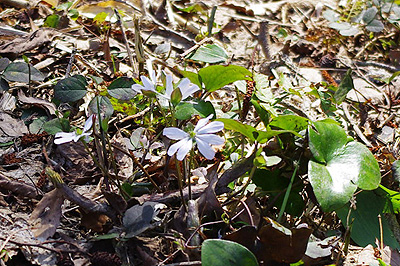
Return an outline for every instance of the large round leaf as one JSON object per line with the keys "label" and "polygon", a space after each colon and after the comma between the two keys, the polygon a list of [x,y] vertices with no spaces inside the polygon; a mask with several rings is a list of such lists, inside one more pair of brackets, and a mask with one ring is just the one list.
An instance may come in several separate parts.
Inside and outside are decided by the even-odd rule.
{"label": "large round leaf", "polygon": [[245,247],[237,243],[231,241],[216,239],[208,239],[203,242],[201,250],[201,260],[203,266],[244,266],[242,265],[251,266],[257,266],[258,264],[256,257]]}
{"label": "large round leaf", "polygon": [[137,93],[131,88],[133,84],[135,84],[133,80],[130,78],[124,77],[120,77],[111,83],[108,88],[108,93],[113,97],[117,99],[127,101],[132,99]]}
{"label": "large round leaf", "polygon": [[81,75],[76,75],[64,79],[59,81],[55,86],[54,89],[54,94],[55,98],[62,102],[73,102],[78,100],[84,97],[87,91],[86,92],[86,87],[87,83],[85,78]]}
{"label": "large round leaf", "polygon": [[343,147],[347,142],[347,136],[344,130],[338,125],[334,123],[329,122],[331,120],[316,122],[309,126],[309,146],[312,153],[316,161],[321,163],[325,163],[333,157],[335,152],[339,149]]}
{"label": "large round leaf", "polygon": [[362,144],[353,141],[341,147],[337,147],[328,153],[330,156],[326,163],[321,163],[310,160],[308,173],[310,181],[317,199],[324,211],[331,211],[341,207],[349,201],[358,187],[365,190],[371,190],[377,188],[380,182],[380,173],[378,163],[368,149]]}

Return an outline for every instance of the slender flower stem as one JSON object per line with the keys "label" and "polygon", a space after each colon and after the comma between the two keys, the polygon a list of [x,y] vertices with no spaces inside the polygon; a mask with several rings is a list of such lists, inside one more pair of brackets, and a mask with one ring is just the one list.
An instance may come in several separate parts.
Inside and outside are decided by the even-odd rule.
{"label": "slender flower stem", "polygon": [[103,175],[108,177],[109,176],[107,172],[103,166],[99,163],[97,159],[94,155],[92,151],[90,149],[87,144],[84,140],[81,140],[81,141],[83,144],[85,148],[85,149],[91,157],[94,162],[98,168],[102,171]]}
{"label": "slender flower stem", "polygon": [[184,208],[185,213],[187,211],[186,204],[184,199],[183,188],[183,179],[181,170],[179,162],[179,161],[175,156],[175,162],[178,178],[178,183],[180,194],[182,199],[182,203]]}

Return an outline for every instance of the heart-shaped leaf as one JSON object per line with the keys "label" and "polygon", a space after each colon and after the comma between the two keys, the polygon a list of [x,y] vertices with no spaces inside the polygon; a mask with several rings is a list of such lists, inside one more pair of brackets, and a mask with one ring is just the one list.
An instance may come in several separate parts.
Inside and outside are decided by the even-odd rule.
{"label": "heart-shaped leaf", "polygon": [[64,79],[59,81],[55,86],[54,89],[54,97],[60,101],[63,102],[73,102],[78,100],[84,97],[87,91],[86,92],[86,87],[87,83],[85,77],[81,75],[76,75]]}
{"label": "heart-shaped leaf", "polygon": [[353,141],[347,143],[347,137],[345,132],[338,125],[324,122],[314,122],[313,125],[319,131],[317,132],[309,126],[309,133],[310,149],[314,156],[314,160],[309,161],[308,173],[309,179],[317,199],[324,211],[331,211],[341,207],[349,201],[358,187],[365,190],[371,190],[377,188],[380,182],[380,172],[378,163],[368,148],[360,143]]}
{"label": "heart-shaped leaf", "polygon": [[117,99],[127,101],[132,99],[137,93],[131,88],[133,84],[135,84],[133,80],[130,78],[124,77],[120,77],[112,82],[107,89],[109,94],[113,97]]}
{"label": "heart-shaped leaf", "polygon": [[245,247],[237,243],[230,241],[218,239],[208,239],[203,242],[201,250],[201,260],[203,266],[224,266],[228,265],[233,266],[255,266],[259,265],[255,256]]}

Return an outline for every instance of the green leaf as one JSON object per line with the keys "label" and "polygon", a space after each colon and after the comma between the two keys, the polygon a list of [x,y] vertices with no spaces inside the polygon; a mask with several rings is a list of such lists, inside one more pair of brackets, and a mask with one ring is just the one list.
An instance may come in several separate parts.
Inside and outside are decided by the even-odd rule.
{"label": "green leaf", "polygon": [[62,102],[74,102],[84,97],[87,91],[86,90],[87,83],[85,77],[81,75],[76,75],[61,80],[55,85],[54,90],[54,97],[58,100]]}
{"label": "green leaf", "polygon": [[258,136],[257,130],[253,127],[249,125],[244,124],[238,121],[231,119],[223,118],[219,118],[221,119],[216,119],[216,121],[220,121],[224,123],[224,125],[225,129],[230,130],[234,130],[232,131],[238,132],[245,136],[252,141],[255,141]]}
{"label": "green leaf", "polygon": [[181,102],[182,98],[182,94],[179,88],[175,88],[171,94],[171,102],[173,106],[175,106]]}
{"label": "green leaf", "polygon": [[68,132],[70,131],[70,127],[69,120],[65,118],[55,118],[43,124],[43,130],[47,132],[49,134],[54,135],[55,133],[65,131],[63,132]]}
{"label": "green leaf", "polygon": [[375,19],[371,21],[366,27],[366,29],[372,32],[380,32],[384,30],[384,24],[379,20]]}
{"label": "green leaf", "polygon": [[125,77],[120,77],[112,82],[107,89],[108,93],[113,97],[120,100],[127,101],[131,100],[136,94],[136,92],[131,88],[134,83],[135,85],[135,83],[131,78]]}
{"label": "green leaf", "polygon": [[382,185],[380,185],[378,189],[375,190],[376,194],[380,196],[386,199],[387,199],[384,210],[382,211],[385,213],[393,213],[397,214],[400,213],[400,192],[388,189]]}
{"label": "green leaf", "polygon": [[52,14],[52,15],[47,16],[44,22],[44,27],[57,28],[58,25],[60,20],[60,16],[56,14]]}
{"label": "green leaf", "polygon": [[346,144],[347,137],[344,131],[336,125],[327,123],[316,122],[314,124],[318,131],[318,135],[313,129],[309,129],[310,148],[317,161],[309,160],[308,175],[316,197],[321,206],[324,211],[331,211],[341,207],[349,201],[358,187],[365,190],[371,190],[378,187],[380,180],[380,172],[378,163],[367,147],[357,142],[353,141]]}
{"label": "green leaf", "polygon": [[348,92],[354,88],[353,80],[351,76],[352,72],[352,71],[350,68],[346,73],[338,87],[338,88],[334,95],[334,98],[337,104],[338,104],[342,103],[344,99],[345,99]]}
{"label": "green leaf", "polygon": [[224,125],[225,129],[230,130],[234,130],[232,131],[238,132],[245,136],[250,140],[253,141],[257,141],[260,143],[264,143],[266,142],[273,137],[284,133],[290,133],[297,134],[296,132],[289,130],[274,130],[268,129],[265,131],[257,130],[253,127],[249,125],[244,124],[238,121],[231,119],[223,118],[219,118],[221,119],[216,119],[216,121],[220,121],[224,123]]}
{"label": "green leaf", "polygon": [[[312,153],[316,161],[322,163],[326,163],[332,159],[333,155],[336,151],[344,146],[347,142],[347,136],[344,130],[339,126],[333,123],[328,123],[320,121],[318,122],[313,122],[309,127],[309,146]],[[316,129],[314,131],[313,127]]]}
{"label": "green leaf", "polygon": [[362,15],[362,21],[364,24],[368,24],[373,21],[376,16],[378,12],[378,9],[374,6],[375,7],[371,7],[365,10]]}
{"label": "green leaf", "polygon": [[3,79],[5,78],[0,77],[0,91],[7,91],[11,88],[10,87],[8,83],[7,80]]}
{"label": "green leaf", "polygon": [[96,96],[91,100],[89,104],[89,108],[93,114],[99,115],[98,114],[98,110],[97,101],[99,101],[100,113],[102,115],[102,119],[109,117],[113,114],[114,110],[113,106],[110,100],[105,96]]}
{"label": "green leaf", "polygon": [[1,71],[5,70],[10,63],[10,60],[8,58],[4,57],[2,58],[0,58],[0,71]]}
{"label": "green leaf", "polygon": [[269,112],[264,109],[259,103],[259,102],[254,99],[252,99],[251,102],[260,118],[261,118],[261,120],[264,124],[266,127],[269,124],[270,116]]}
{"label": "green leaf", "polygon": [[272,120],[269,125],[275,127],[282,129],[296,131],[294,132],[299,132],[307,128],[309,121],[308,119],[300,116],[292,115],[280,115],[282,116],[278,116],[273,119]]}
{"label": "green leaf", "polygon": [[180,70],[179,72],[185,77],[189,79],[191,82],[191,83],[195,84],[199,86],[199,88],[202,88],[202,85],[200,80],[198,79],[200,78],[198,74],[193,72]]}
{"label": "green leaf", "polygon": [[256,258],[252,252],[251,252],[245,247],[235,242],[225,240],[217,239],[208,239],[203,242],[201,250],[201,258],[202,266],[244,266],[242,265],[251,266],[255,266],[259,265]]}
{"label": "green leaf", "polygon": [[179,103],[176,107],[175,117],[180,120],[184,120],[189,119],[194,115],[199,115],[202,117],[206,117],[211,114],[215,114],[215,111],[213,105],[208,101],[199,100],[201,101],[195,103],[183,102]]}
{"label": "green leaf", "polygon": [[352,209],[349,217],[348,218],[349,208],[349,203],[343,208],[337,210],[336,212],[344,225],[347,226],[347,221],[353,222],[352,223],[351,237],[356,244],[364,247],[370,244],[376,247],[375,240],[380,238],[380,228],[378,216],[380,214],[382,218],[383,240],[385,244],[395,249],[399,249],[400,245],[396,239],[383,212],[386,203],[386,199],[378,195],[372,191],[363,191],[356,195],[356,210]]}
{"label": "green leaf", "polygon": [[250,71],[243,67],[231,65],[227,66],[216,65],[212,65],[201,69],[199,72],[199,76],[201,77],[201,80],[204,84],[206,90],[210,92],[214,91],[238,80],[249,80],[252,75]]}
{"label": "green leaf", "polygon": [[17,82],[29,83],[29,67],[31,73],[30,80],[35,81],[43,81],[44,77],[42,73],[31,65],[30,64],[28,68],[28,64],[24,62],[13,62],[15,63],[10,63],[5,70],[3,74],[4,78],[8,80],[8,81]]}
{"label": "green leaf", "polygon": [[201,61],[207,63],[220,63],[224,62],[229,58],[224,49],[217,45],[213,44],[208,44],[204,46],[202,46],[199,48],[192,54],[187,57],[189,59],[197,61]]}

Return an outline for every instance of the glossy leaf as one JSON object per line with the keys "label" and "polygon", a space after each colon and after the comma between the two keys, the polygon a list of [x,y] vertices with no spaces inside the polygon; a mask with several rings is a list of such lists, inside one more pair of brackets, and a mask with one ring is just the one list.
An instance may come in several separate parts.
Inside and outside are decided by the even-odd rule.
{"label": "glossy leaf", "polygon": [[193,54],[187,57],[189,59],[197,61],[201,61],[207,63],[220,63],[224,62],[229,58],[224,49],[221,47],[217,45],[213,44],[207,44],[207,45],[199,47]]}
{"label": "glossy leaf", "polygon": [[233,266],[255,266],[259,265],[255,256],[245,247],[237,243],[230,241],[218,239],[208,239],[203,242],[201,250],[201,256],[202,266],[224,266],[228,265]]}
{"label": "glossy leaf", "polygon": [[[44,77],[42,73],[31,65],[30,64],[28,69],[28,64],[24,62],[13,62],[8,65],[3,74],[3,77],[9,81],[18,82],[28,83],[30,81],[28,80],[35,81],[43,81]],[[29,70],[30,72],[30,80],[29,77]]]}
{"label": "glossy leaf", "polygon": [[54,89],[54,97],[60,101],[63,102],[73,102],[78,100],[84,97],[87,91],[86,90],[87,83],[85,77],[81,75],[76,75],[64,79],[59,81],[55,86]]}
{"label": "glossy leaf", "polygon": [[378,187],[380,180],[380,172],[378,163],[368,148],[360,143],[353,141],[347,143],[347,137],[343,129],[333,123],[315,122],[314,125],[318,132],[310,127],[309,132],[310,149],[314,156],[314,160],[309,160],[308,173],[309,179],[317,199],[324,211],[331,211],[341,207],[349,201],[357,188],[367,190],[371,190]]}
{"label": "glossy leaf", "polygon": [[137,93],[130,87],[134,84],[135,84],[133,80],[130,78],[124,77],[120,77],[112,82],[109,86],[107,90],[110,95],[111,96],[117,99],[127,101],[131,100]]}
{"label": "glossy leaf", "polygon": [[200,69],[199,73],[202,83],[204,83],[204,87],[207,91],[211,92],[221,88],[224,86],[239,80],[249,80],[252,75],[250,71],[243,67],[239,66],[231,65],[227,66],[217,65],[213,65]]}
{"label": "glossy leaf", "polygon": [[372,32],[380,32],[384,30],[384,24],[379,20],[375,19],[371,21],[366,27],[366,29]]}
{"label": "glossy leaf", "polygon": [[339,125],[332,123],[328,123],[320,121],[318,122],[314,122],[309,128],[309,146],[312,153],[317,162],[324,163],[330,160],[335,152],[342,147],[347,143],[347,136],[345,132]]}

